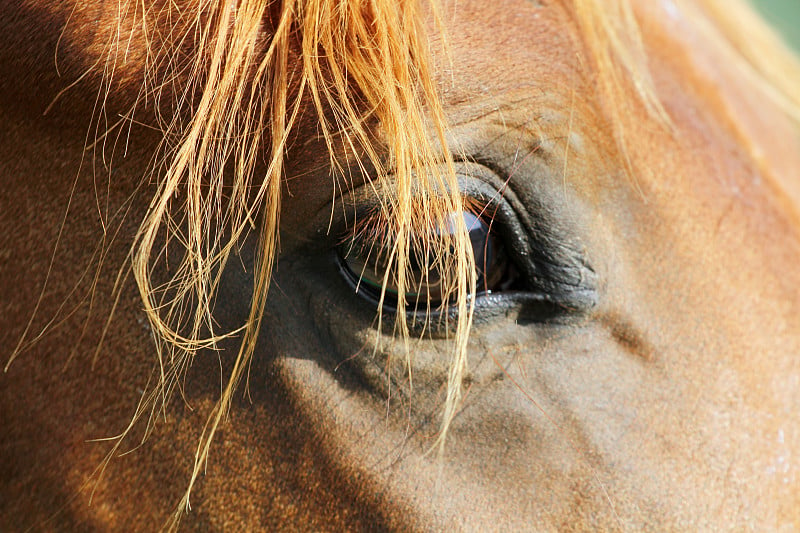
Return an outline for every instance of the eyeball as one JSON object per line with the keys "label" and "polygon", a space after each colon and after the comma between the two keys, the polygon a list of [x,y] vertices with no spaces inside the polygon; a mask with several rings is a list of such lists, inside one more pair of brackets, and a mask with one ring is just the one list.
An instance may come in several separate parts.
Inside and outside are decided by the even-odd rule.
{"label": "eyeball", "polygon": [[[445,289],[442,285],[443,276],[439,269],[446,261],[438,260],[434,254],[435,245],[430,239],[444,238],[445,232],[452,234],[457,226],[457,217],[461,217],[469,235],[476,272],[478,293],[489,293],[503,285],[511,270],[501,240],[492,230],[490,222],[468,211],[450,214],[450,221],[445,229],[428,236],[412,235],[406,279],[405,303],[409,309],[435,308],[442,305]],[[390,259],[393,242],[380,242],[377,231],[362,231],[339,249],[343,275],[354,287],[357,294],[373,302],[379,302],[383,286],[386,281],[383,305],[395,308],[399,299],[397,276],[395,272],[390,270]]]}

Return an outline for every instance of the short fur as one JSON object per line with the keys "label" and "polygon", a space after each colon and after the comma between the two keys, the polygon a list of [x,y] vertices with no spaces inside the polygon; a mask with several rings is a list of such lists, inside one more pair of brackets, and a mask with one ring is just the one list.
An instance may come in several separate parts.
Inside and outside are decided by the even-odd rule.
{"label": "short fur", "polygon": [[[174,115],[164,118],[163,164],[152,173],[159,187],[135,239],[131,260],[142,303],[156,337],[160,381],[138,408],[134,421],[168,400],[198,350],[215,349],[223,338],[242,336],[236,363],[198,445],[194,469],[184,497],[170,525],[176,528],[197,476],[202,472],[213,436],[225,418],[234,393],[246,373],[263,316],[273,266],[277,257],[284,155],[305,104],[311,101],[337,180],[349,179],[342,169],[353,158],[378,190],[391,182],[390,194],[377,194],[394,242],[389,261],[397,272],[398,308],[403,309],[411,244],[423,228],[443,227],[451,214],[465,209],[456,181],[452,154],[444,147],[448,128],[433,75],[433,62],[423,19],[432,10],[443,33],[448,29],[434,6],[421,2],[334,0],[257,0],[202,1],[194,13],[175,13],[165,18],[178,20],[174,45],[194,38],[195,55],[185,63],[163,68],[175,49],[150,49],[148,85],[141,93],[156,97],[181,78]],[[670,122],[654,91],[635,16],[628,1],[573,0],[574,13],[582,32],[588,61],[593,65],[601,98],[615,118],[634,95],[656,121],[668,128]],[[755,18],[745,3],[728,0],[703,0],[695,21],[716,41],[738,52],[742,70],[764,93],[800,122],[800,67],[764,24],[753,27]],[[458,318],[453,333],[450,370],[437,447],[444,446],[448,428],[459,407],[472,314],[470,302],[476,291],[475,270],[463,221],[456,217],[458,228],[451,239],[439,238],[430,243],[444,267],[445,284]],[[248,320],[235,331],[217,331],[212,313],[222,270],[239,241],[257,226],[261,244]],[[178,247],[181,258],[164,284],[152,281],[156,259]],[[395,333],[408,344],[409,331],[404,312],[396,313]],[[622,154],[629,139],[620,125],[615,131]],[[152,32],[148,11],[141,13],[141,31]],[[163,238],[171,249],[157,249]],[[747,19],[747,39],[740,26]]]}

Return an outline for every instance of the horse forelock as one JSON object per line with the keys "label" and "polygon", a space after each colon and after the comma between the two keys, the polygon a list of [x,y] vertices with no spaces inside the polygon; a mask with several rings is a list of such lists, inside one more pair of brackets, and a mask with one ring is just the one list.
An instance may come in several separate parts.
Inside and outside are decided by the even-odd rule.
{"label": "horse forelock", "polygon": [[[143,401],[134,418],[151,411],[156,402],[165,401],[198,350],[216,347],[219,341],[236,333],[242,336],[239,354],[200,442],[188,489],[171,523],[176,525],[194,482],[203,467],[214,432],[227,413],[235,389],[245,375],[257,336],[276,252],[285,147],[304,105],[313,109],[334,170],[340,165],[334,154],[339,146],[352,157],[368,159],[379,181],[391,175],[396,193],[381,197],[384,209],[398,219],[391,259],[398,265],[401,306],[414,210],[412,188],[421,189],[434,226],[443,227],[449,214],[463,210],[451,157],[440,158],[446,129],[429,62],[429,53],[423,25],[428,13],[418,3],[313,1],[273,3],[257,0],[234,2],[204,2],[190,12],[158,12],[158,20],[179,20],[171,34],[178,44],[191,37],[198,52],[188,63],[173,64],[161,56],[173,53],[169,46],[151,45],[148,37],[155,34],[143,12],[141,30],[148,52],[145,94],[163,97],[162,89],[182,77],[183,95],[174,99],[173,116],[161,121],[164,132],[163,168],[153,173],[158,185],[148,214],[136,236],[133,251],[133,271],[146,312],[156,336],[161,380]],[[235,245],[260,217],[260,252],[248,320],[236,331],[216,333],[211,313],[219,274]],[[465,228],[461,227],[452,235],[453,279],[446,285],[458,294],[459,317],[448,396],[442,431],[443,436],[458,404],[471,313],[466,297],[475,291],[475,276]],[[167,283],[157,287],[152,278],[159,234],[174,231],[173,220],[182,220],[186,233],[184,256]],[[404,314],[400,313],[395,327],[403,338],[409,338]],[[440,166],[443,161],[448,172],[426,174],[419,169]],[[376,124],[382,131],[383,145],[373,142]],[[430,138],[428,117],[432,118],[434,136]]]}
{"label": "horse forelock", "polygon": [[[137,410],[136,419],[167,398],[180,379],[182,370],[199,350],[215,347],[223,338],[241,334],[240,352],[200,441],[191,480],[172,523],[175,527],[208,454],[211,441],[228,410],[236,387],[245,377],[259,328],[276,255],[286,146],[306,107],[313,109],[334,173],[342,173],[342,158],[362,159],[361,168],[373,167],[372,182],[392,182],[392,194],[378,196],[386,218],[394,219],[392,260],[398,273],[407,272],[416,212],[430,213],[432,227],[447,224],[449,214],[465,209],[445,139],[448,128],[434,74],[425,21],[433,14],[435,30],[447,34],[447,17],[435,7],[416,2],[337,0],[319,0],[271,2],[266,0],[206,1],[188,7],[166,2],[134,13],[139,22],[116,34],[107,54],[119,54],[134,31],[145,44],[144,77],[139,99],[170,97],[170,114],[159,122],[164,134],[162,165],[153,174],[157,187],[148,213],[136,236],[133,251],[133,270],[146,313],[156,335],[161,381]],[[621,118],[634,98],[653,121],[669,129],[670,121],[653,82],[634,4],[628,0],[570,0],[568,8],[574,15],[584,48],[623,158],[632,135]],[[700,10],[685,8],[686,17],[719,45],[734,50],[756,87],[800,123],[800,70],[794,57],[783,49],[765,25],[753,25],[750,10],[742,1],[699,0]],[[468,300],[475,292],[475,276],[465,228],[460,227],[451,240],[439,239],[430,244],[455,251],[453,277],[446,281],[460,315],[452,345],[451,366],[439,442],[441,446],[460,401],[467,341],[472,318]],[[235,331],[216,332],[212,312],[219,274],[236,244],[259,221],[261,243],[248,321]],[[175,232],[174,219],[186,226],[185,254],[167,284],[157,287],[152,279],[161,231]],[[409,336],[404,313],[397,313],[396,333],[406,342]],[[120,4],[119,21],[130,20],[129,4]],[[402,309],[405,279],[401,273],[397,287]],[[194,55],[176,54],[190,42]],[[447,168],[435,173],[420,170]]]}

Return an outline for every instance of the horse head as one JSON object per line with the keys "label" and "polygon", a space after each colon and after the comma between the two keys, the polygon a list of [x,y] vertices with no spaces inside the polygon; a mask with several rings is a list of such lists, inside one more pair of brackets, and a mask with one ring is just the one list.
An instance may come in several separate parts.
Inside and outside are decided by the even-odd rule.
{"label": "horse head", "polygon": [[702,0],[355,2],[340,1],[48,2],[32,0],[6,9],[0,54],[6,72],[0,93],[2,193],[3,338],[10,351],[0,389],[2,529],[375,529],[773,529],[800,527],[800,473],[793,451],[800,448],[800,219],[799,65],[761,21],[740,1]]}

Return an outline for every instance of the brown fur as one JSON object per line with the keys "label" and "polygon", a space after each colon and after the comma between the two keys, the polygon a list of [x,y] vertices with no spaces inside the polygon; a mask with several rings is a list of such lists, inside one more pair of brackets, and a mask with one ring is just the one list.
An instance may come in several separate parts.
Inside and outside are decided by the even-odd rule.
{"label": "brown fur", "polygon": [[[170,512],[210,461],[190,523],[214,528],[295,524],[302,529],[497,525],[495,511],[512,526],[637,527],[797,525],[796,479],[768,481],[763,472],[774,455],[760,442],[781,432],[785,447],[797,439],[788,410],[796,394],[780,379],[796,372],[795,284],[797,132],[789,117],[797,110],[794,61],[777,51],[783,69],[773,69],[737,42],[729,20],[716,27],[697,7],[714,14],[714,3],[680,5],[684,18],[665,22],[657,7],[636,4],[642,40],[628,3],[510,6],[509,10],[446,5],[426,25],[435,36],[443,27],[450,39],[429,58],[420,10],[413,4],[381,4],[336,18],[299,46],[293,12],[255,2],[238,2],[236,25],[226,4],[210,3],[176,12],[172,3],[105,8],[90,2],[51,7],[32,2],[15,9],[2,44],[5,71],[23,73],[2,95],[5,227],[29,231],[22,239],[8,231],[2,245],[9,296],[4,311],[5,346],[23,339],[8,366],[2,395],[4,528],[150,528],[166,522]],[[598,205],[624,205],[634,221],[591,219],[585,238],[595,256],[608,257],[604,302],[575,329],[529,344],[521,353],[541,357],[536,376],[560,368],[553,353],[574,361],[576,348],[607,354],[605,337],[648,362],[648,376],[669,376],[661,408],[655,387],[642,390],[632,418],[648,441],[637,458],[622,431],[613,458],[600,425],[575,423],[593,407],[574,392],[565,396],[530,387],[486,404],[472,395],[462,404],[462,373],[482,384],[478,353],[516,354],[510,345],[475,346],[492,336],[482,328],[468,340],[471,319],[466,300],[476,289],[461,237],[454,241],[459,319],[454,342],[436,345],[446,386],[443,429],[454,425],[453,448],[439,459],[425,455],[434,441],[414,435],[402,459],[374,470],[405,438],[403,416],[385,421],[368,398],[301,360],[327,360],[290,333],[304,326],[280,310],[292,306],[293,279],[284,274],[285,289],[267,302],[280,211],[286,264],[298,253],[316,211],[335,195],[329,172],[302,179],[324,165],[365,165],[376,183],[390,182],[395,191],[375,188],[389,220],[398,220],[396,262],[404,265],[414,213],[432,212],[431,227],[462,205],[456,186],[451,154],[474,154],[491,128],[482,115],[508,128],[501,141],[525,146],[525,133],[552,145],[566,190]],[[412,344],[401,319],[397,344],[382,338],[380,324],[361,339],[376,356],[427,361],[427,340]],[[237,245],[256,271],[253,293],[224,292],[217,277]],[[640,372],[613,359],[578,391],[607,383],[626,399]],[[508,466],[492,437],[521,439],[535,474],[517,461]],[[251,399],[222,423],[252,360]],[[427,363],[419,363],[418,401],[436,411],[442,398],[426,388]],[[709,461],[687,459],[686,449],[708,458],[715,449],[730,462],[727,474]],[[307,3],[303,29],[329,9],[328,3]],[[548,468],[563,461],[571,465],[566,489]],[[107,464],[108,445],[85,440],[123,434]],[[260,245],[243,241],[253,221],[260,221]],[[334,350],[346,355],[354,340],[334,334]],[[173,263],[165,285],[153,284],[168,255]],[[129,285],[129,249],[134,233],[133,272],[139,295]],[[522,417],[514,403],[536,397],[535,408]],[[338,40],[341,20],[354,21],[353,36]],[[448,170],[438,177],[418,171],[442,161]],[[580,367],[549,383],[559,389],[580,373]],[[415,180],[429,206],[412,208]],[[704,376],[726,376],[725,369],[738,375],[702,388]],[[157,338],[159,370],[152,374],[152,330]],[[715,442],[726,430],[740,455]],[[177,389],[195,412],[165,398]],[[540,17],[530,27],[514,20],[511,13]],[[177,87],[192,87],[186,102],[175,105]],[[148,434],[142,447],[124,457],[115,456]],[[370,38],[378,39],[380,53],[363,55]],[[533,479],[539,492],[513,498]],[[197,350],[221,349],[222,383],[214,354]],[[291,69],[289,58],[304,58],[301,75]],[[469,510],[460,505],[472,497],[486,507]],[[332,61],[307,62],[321,48]],[[161,255],[165,228],[175,236]],[[496,475],[477,486],[481,468]],[[200,40],[177,41],[183,31]],[[31,27],[51,28],[34,37]],[[738,57],[729,67],[719,57]]]}

